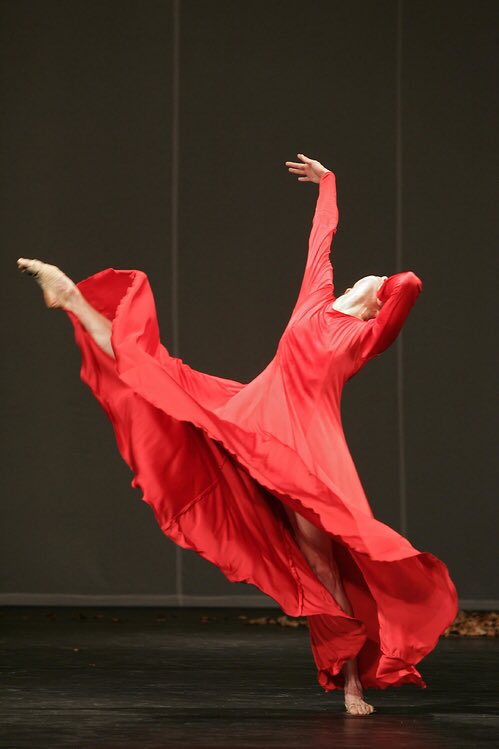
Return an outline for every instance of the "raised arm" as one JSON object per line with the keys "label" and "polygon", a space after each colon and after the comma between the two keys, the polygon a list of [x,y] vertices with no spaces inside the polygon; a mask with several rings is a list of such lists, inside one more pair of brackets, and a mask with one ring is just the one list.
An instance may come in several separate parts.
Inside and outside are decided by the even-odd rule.
{"label": "raised arm", "polygon": [[332,239],[337,230],[338,220],[339,215],[337,205],[336,180],[335,174],[331,171],[326,171],[320,179],[319,186],[319,192],[309,240],[307,261],[297,304],[306,297],[318,290],[327,289],[332,296],[333,290],[333,270],[330,258],[330,252]]}
{"label": "raised arm", "polygon": [[402,328],[407,317],[422,289],[422,281],[413,271],[408,271],[389,276],[379,290],[377,296],[383,304],[377,316],[365,322],[361,335],[362,340],[359,350],[359,354],[362,360],[366,361],[386,350],[394,341]]}
{"label": "raised arm", "polygon": [[292,162],[285,162],[294,166],[288,170],[303,175],[297,178],[301,181],[311,181],[319,184],[319,191],[309,239],[307,259],[304,274],[297,301],[292,315],[317,292],[328,295],[332,297],[334,285],[333,278],[333,270],[330,258],[330,250],[333,237],[337,229],[339,215],[337,203],[336,180],[335,174],[316,161],[307,158],[302,153],[298,156],[306,161],[303,165]]}

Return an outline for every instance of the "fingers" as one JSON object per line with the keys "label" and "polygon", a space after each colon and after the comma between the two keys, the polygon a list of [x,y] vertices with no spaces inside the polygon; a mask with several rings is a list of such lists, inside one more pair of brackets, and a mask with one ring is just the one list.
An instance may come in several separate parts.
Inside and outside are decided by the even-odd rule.
{"label": "fingers", "polygon": [[306,157],[302,154],[296,154],[301,158],[306,159],[306,163],[287,161],[285,163],[290,173],[299,174],[298,181],[305,181],[307,182],[312,181],[306,174],[309,168],[309,163],[311,160]]}
{"label": "fingers", "polygon": [[301,175],[303,176],[298,177],[298,181],[311,181],[305,174],[305,164],[300,164],[293,162],[285,162],[288,167],[288,172]]}
{"label": "fingers", "polygon": [[[294,169],[290,168],[289,170],[290,172],[299,174],[303,175],[303,171],[297,170],[299,169]],[[300,181],[310,181],[310,179],[306,176],[301,176],[297,178]]]}
{"label": "fingers", "polygon": [[297,162],[287,161],[284,163],[288,166],[292,166],[296,168],[299,168],[304,169],[307,165],[311,164],[313,160],[307,157],[303,154],[297,154],[297,156],[305,163]]}

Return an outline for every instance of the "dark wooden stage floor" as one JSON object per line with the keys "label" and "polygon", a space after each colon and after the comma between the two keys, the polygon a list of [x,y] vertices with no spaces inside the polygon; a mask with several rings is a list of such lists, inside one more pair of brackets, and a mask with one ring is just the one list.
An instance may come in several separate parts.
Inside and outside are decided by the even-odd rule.
{"label": "dark wooden stage floor", "polygon": [[366,690],[366,698],[376,706],[377,712],[366,718],[344,715],[341,691],[326,694],[317,683],[307,629],[245,624],[238,616],[280,615],[279,609],[64,608],[6,607],[0,609],[1,649],[1,749],[77,747],[81,749],[167,749],[175,748],[286,749],[290,748],[437,749],[499,746],[498,676],[499,642],[490,638],[442,638],[434,652],[421,662],[419,668],[429,687],[425,690],[412,685],[384,690]]}

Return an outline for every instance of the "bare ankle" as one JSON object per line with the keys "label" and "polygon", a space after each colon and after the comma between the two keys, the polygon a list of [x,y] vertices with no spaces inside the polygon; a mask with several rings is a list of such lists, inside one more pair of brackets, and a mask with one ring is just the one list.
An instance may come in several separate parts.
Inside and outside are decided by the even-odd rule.
{"label": "bare ankle", "polygon": [[345,677],[345,688],[347,691],[350,690],[358,690],[362,691],[362,685],[359,679],[355,677]]}
{"label": "bare ankle", "polygon": [[70,289],[66,292],[64,301],[63,305],[64,309],[68,310],[76,314],[80,310],[82,305],[85,301],[80,291],[76,285]]}

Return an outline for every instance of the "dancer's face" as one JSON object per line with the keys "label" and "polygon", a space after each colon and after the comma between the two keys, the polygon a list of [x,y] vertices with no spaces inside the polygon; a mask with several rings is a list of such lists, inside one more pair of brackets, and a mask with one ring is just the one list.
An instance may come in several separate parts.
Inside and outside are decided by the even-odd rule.
{"label": "dancer's face", "polygon": [[376,317],[381,309],[382,303],[377,297],[377,293],[387,278],[387,276],[383,276],[369,275],[357,280],[352,287],[347,288],[344,293],[344,297],[351,298],[352,304],[360,305],[364,308],[363,319],[367,320]]}

